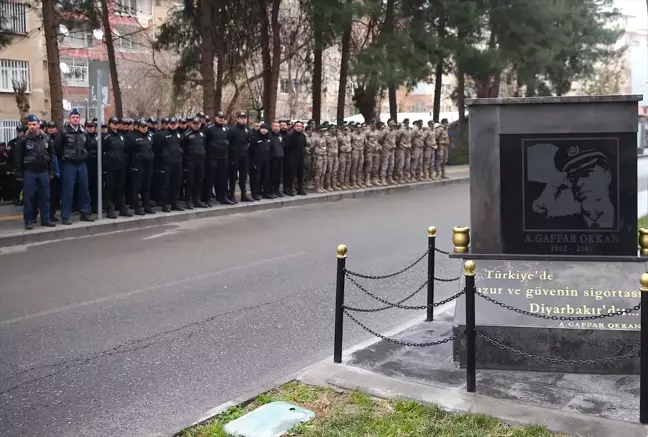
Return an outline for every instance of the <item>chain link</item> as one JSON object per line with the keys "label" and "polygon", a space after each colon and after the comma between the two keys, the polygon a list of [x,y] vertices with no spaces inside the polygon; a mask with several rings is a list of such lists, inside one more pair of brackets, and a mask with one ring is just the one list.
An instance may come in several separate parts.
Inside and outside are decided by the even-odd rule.
{"label": "chain link", "polygon": [[445,255],[449,255],[451,253],[440,249],[439,249],[435,247],[435,251]]}
{"label": "chain link", "polygon": [[391,308],[396,308],[408,310],[421,310],[431,307],[435,308],[451,301],[462,295],[466,290],[465,288],[458,293],[442,301],[428,305],[410,306],[400,304],[418,293],[427,285],[428,281],[425,281],[421,286],[416,289],[414,293],[399,302],[393,303],[370,292],[351,277],[348,277],[349,281],[353,284],[360,290],[372,298],[386,305],[387,307],[366,310],[355,308],[347,308],[353,311],[366,312],[376,312]]}
{"label": "chain link", "polygon": [[429,253],[429,248],[425,253],[410,265],[396,272],[390,274],[382,275],[370,275],[362,274],[345,269],[346,274],[352,276],[358,277],[364,279],[377,280],[382,279],[386,279],[394,277],[406,272],[411,269],[423,260]]}
{"label": "chain link", "polygon": [[434,280],[436,281],[450,283],[448,282],[453,282],[457,281],[461,279],[461,277],[449,278],[436,278],[435,276]]}
{"label": "chain link", "polygon": [[434,346],[446,343],[462,337],[465,333],[463,332],[458,335],[444,338],[444,339],[436,341],[421,343],[416,343],[403,341],[384,336],[376,332],[369,328],[351,315],[347,310],[343,310],[345,314],[360,327],[371,334],[385,341],[395,344],[403,346],[412,347],[421,347]]}
{"label": "chain link", "polygon": [[479,332],[475,332],[477,336],[483,339],[487,342],[508,352],[519,355],[532,360],[544,361],[555,364],[562,364],[581,365],[601,363],[607,363],[625,360],[636,357],[640,355],[640,349],[635,350],[635,351],[621,356],[596,359],[577,360],[563,359],[536,355],[521,351],[505,345]]}
{"label": "chain link", "polygon": [[623,309],[613,312],[600,315],[567,317],[563,316],[552,316],[534,313],[516,308],[498,301],[486,295],[476,291],[476,294],[484,299],[501,307],[515,312],[524,315],[542,319],[561,321],[581,321],[602,319],[628,314],[639,311],[641,308],[641,303],[631,308]]}
{"label": "chain link", "polygon": [[420,289],[416,291],[412,294],[404,299],[394,304],[389,304],[384,307],[369,309],[365,309],[353,307],[343,306],[346,310],[357,312],[362,312],[366,313],[377,312],[392,308],[397,308],[409,310],[421,310],[429,308],[435,308],[445,304],[452,301],[456,299],[465,293],[465,287],[463,290],[450,297],[430,305],[411,306],[399,305],[415,295],[420,291]]}

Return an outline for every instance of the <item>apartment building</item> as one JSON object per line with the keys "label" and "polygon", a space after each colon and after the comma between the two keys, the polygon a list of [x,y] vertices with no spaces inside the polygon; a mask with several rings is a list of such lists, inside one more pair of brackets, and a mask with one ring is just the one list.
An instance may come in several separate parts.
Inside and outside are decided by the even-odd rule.
{"label": "apartment building", "polygon": [[26,84],[32,112],[42,117],[47,117],[50,111],[49,90],[45,57],[44,43],[39,12],[26,2],[14,0],[0,0],[0,16],[2,20],[0,28],[3,33],[11,38],[11,44],[0,49],[0,142],[7,141],[14,137],[15,127],[19,122],[20,116],[16,103],[14,93],[14,83],[22,83]]}
{"label": "apartment building", "polygon": [[[24,81],[27,85],[31,112],[47,120],[50,116],[51,107],[44,35],[39,10],[27,0],[0,0],[0,16],[3,20],[0,30],[11,38],[11,43],[0,50],[0,143],[13,137],[15,126],[19,123],[20,115],[16,105],[13,86],[14,81]],[[154,38],[155,28],[163,23],[170,9],[177,6],[173,0],[118,0],[110,3],[111,15],[110,20],[113,31],[118,69],[123,77],[119,79],[122,86],[128,87],[134,71],[142,69],[151,60],[151,42]],[[91,117],[96,116],[94,106],[88,102],[89,86],[89,62],[93,60],[107,60],[107,55],[104,41],[95,39],[92,28],[81,26],[73,29],[59,28],[59,50],[61,66],[64,106],[66,113],[75,108]],[[110,95],[109,104],[105,109],[107,116],[114,112]]]}

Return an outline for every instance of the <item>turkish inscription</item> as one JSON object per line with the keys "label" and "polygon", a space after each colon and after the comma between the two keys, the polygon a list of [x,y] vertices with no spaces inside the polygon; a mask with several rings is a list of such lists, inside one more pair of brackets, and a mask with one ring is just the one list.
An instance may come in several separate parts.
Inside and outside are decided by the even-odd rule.
{"label": "turkish inscription", "polygon": [[[603,270],[600,264],[590,263],[506,261],[480,261],[478,265],[478,272],[476,276],[476,286],[478,292],[499,302],[530,313],[551,317],[585,317],[600,316],[633,307],[639,303],[640,295],[638,280],[644,266],[631,263],[608,263]],[[545,319],[519,314],[500,307],[477,296],[477,325],[509,325],[523,324],[537,326],[563,328],[626,330],[640,330],[639,312],[585,321],[572,321]]]}
{"label": "turkish inscription", "polygon": [[636,156],[633,136],[628,134],[611,134],[600,136],[567,134],[550,136],[514,135],[500,135],[502,236],[505,253],[526,253],[564,255],[636,255]]}

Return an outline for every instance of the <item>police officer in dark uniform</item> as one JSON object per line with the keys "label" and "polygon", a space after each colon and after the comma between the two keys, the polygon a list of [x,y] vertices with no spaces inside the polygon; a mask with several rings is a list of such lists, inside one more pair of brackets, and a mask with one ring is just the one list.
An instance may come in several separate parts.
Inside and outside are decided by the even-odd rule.
{"label": "police officer in dark uniform", "polygon": [[86,121],[85,125],[86,133],[86,149],[88,152],[87,164],[88,172],[88,179],[89,191],[91,202],[91,209],[94,214],[98,212],[98,182],[97,141],[97,120],[95,119],[91,121]]}
{"label": "police officer in dark uniform", "polygon": [[[131,205],[136,215],[155,214],[151,206],[150,192],[153,173],[153,163],[154,159],[153,144],[153,135],[149,130],[149,124],[145,119],[141,118],[135,121],[135,129],[129,137],[126,144],[131,158],[130,171],[132,183],[130,197],[131,201]],[[139,198],[141,195],[141,205]]]}
{"label": "police officer in dark uniform", "polygon": [[303,132],[303,125],[301,121],[297,121],[294,126],[293,131],[284,137],[284,152],[285,156],[284,163],[285,166],[284,191],[290,195],[294,195],[293,184],[296,176],[297,182],[297,194],[302,195],[306,195],[304,188],[304,161],[306,142],[306,138]]}
{"label": "police officer in dark uniform", "polygon": [[186,179],[185,189],[186,191],[186,209],[193,209],[194,206],[203,208],[208,206],[200,200],[202,192],[205,169],[206,152],[205,145],[205,135],[200,128],[201,124],[200,120],[197,116],[196,118],[191,119],[189,130],[184,133],[182,139],[182,145],[184,152],[184,160]]}
{"label": "police officer in dark uniform", "polygon": [[284,149],[283,144],[284,138],[280,132],[280,125],[278,121],[272,123],[272,130],[270,134],[270,139],[271,143],[270,150],[270,185],[269,198],[284,197],[280,190],[280,187],[283,171]]}
{"label": "police officer in dark uniform", "polygon": [[160,128],[154,133],[153,140],[153,149],[155,157],[154,162],[154,173],[152,182],[151,195],[153,201],[159,206],[164,206],[165,203],[161,197],[161,189],[163,185],[165,176],[164,169],[165,168],[164,161],[162,154],[165,133],[167,129],[169,118],[165,117],[160,122]]}
{"label": "police officer in dark uniform", "polygon": [[38,117],[32,114],[27,117],[28,131],[23,137],[18,139],[14,155],[14,170],[17,181],[22,181],[24,198],[24,222],[26,231],[33,229],[36,206],[47,213],[41,215],[41,226],[55,227],[46,211],[50,211],[49,199],[50,193],[49,181],[54,177],[55,172],[52,159],[54,153],[52,140],[40,129]]}
{"label": "police officer in dark uniform", "polygon": [[149,117],[147,120],[148,128],[149,126],[148,132],[151,134],[155,134],[157,130],[157,126],[158,124],[157,120],[153,117]]}
{"label": "police officer in dark uniform", "polygon": [[183,151],[181,143],[181,135],[178,129],[178,121],[176,117],[170,117],[168,125],[168,129],[162,133],[163,137],[161,156],[164,164],[164,179],[161,188],[160,198],[164,203],[163,212],[176,211],[183,211],[184,209],[179,204],[180,187],[183,175],[182,161],[183,155]]}
{"label": "police officer in dark uniform", "polygon": [[[81,214],[81,221],[93,222],[95,220],[91,213],[87,166],[86,164],[88,153],[85,147],[86,143],[86,133],[80,122],[80,113],[74,108],[69,115],[69,120],[64,126],[61,132],[64,138],[62,146],[62,152],[59,163],[62,175],[61,217],[63,225],[71,225],[71,211],[73,201],[76,197],[78,208]],[[73,196],[76,190],[77,196]]]}
{"label": "police officer in dark uniform", "polygon": [[[62,164],[61,159],[63,152],[64,134],[58,127],[56,121],[48,121],[46,125],[44,132],[49,136],[53,143],[55,155],[51,158],[55,161],[58,161],[59,169],[59,175],[50,180],[50,213],[52,221],[55,222],[60,221],[56,215],[57,210],[61,209],[61,185],[60,177],[62,173]],[[54,163],[55,170],[58,164],[55,162]]]}
{"label": "police officer in dark uniform", "polygon": [[269,159],[271,143],[267,125],[263,122],[259,128],[259,132],[257,132],[251,137],[250,152],[251,171],[250,180],[251,191],[253,199],[257,201],[261,200],[261,196],[268,198],[270,193],[269,178]]}
{"label": "police officer in dark uniform", "polygon": [[211,206],[211,198],[212,190],[215,191],[217,201],[222,204],[230,205],[234,203],[227,195],[228,175],[228,156],[230,145],[230,130],[226,123],[225,114],[220,111],[215,114],[215,122],[205,129],[206,165],[206,171],[203,186],[202,200],[207,206]]}
{"label": "police officer in dark uniform", "polygon": [[236,180],[238,175],[239,186],[241,193],[241,201],[246,202],[250,202],[254,200],[247,195],[246,185],[249,169],[249,157],[250,133],[247,124],[247,113],[241,110],[237,115],[237,123],[231,128],[230,135],[229,159],[228,163],[229,169],[229,191],[228,196],[230,200],[236,203],[235,194]]}
{"label": "police officer in dark uniform", "polygon": [[125,203],[125,175],[126,163],[125,140],[123,134],[119,132],[119,120],[115,117],[111,117],[108,121],[108,133],[102,138],[102,168],[104,179],[104,198],[106,202],[107,210],[107,217],[111,219],[117,219],[116,208],[119,209],[120,215],[129,217],[133,215],[128,210]]}
{"label": "police officer in dark uniform", "polygon": [[188,125],[189,121],[184,117],[180,117],[178,120],[179,127],[178,128],[179,132],[182,134],[186,133],[187,131],[191,129]]}

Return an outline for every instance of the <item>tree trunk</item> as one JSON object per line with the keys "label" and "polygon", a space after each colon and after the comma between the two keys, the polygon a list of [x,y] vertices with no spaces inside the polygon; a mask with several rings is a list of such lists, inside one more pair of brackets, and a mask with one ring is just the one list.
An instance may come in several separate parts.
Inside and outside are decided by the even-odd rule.
{"label": "tree trunk", "polygon": [[214,96],[214,103],[215,111],[220,111],[222,103],[224,82],[223,80],[224,72],[224,55],[221,53],[219,53],[218,58],[216,74],[216,78]]}
{"label": "tree trunk", "polygon": [[[444,64],[444,60],[442,56],[436,65],[435,78],[435,88],[433,106],[433,119],[438,124],[440,115],[440,108],[442,88],[442,83]],[[437,30],[438,39],[443,40],[446,34],[446,18],[444,12],[441,12],[438,23]]]}
{"label": "tree trunk", "polygon": [[260,41],[262,60],[262,74],[263,80],[262,105],[264,109],[264,119],[268,112],[270,96],[270,91],[272,84],[272,59],[270,51],[271,42],[270,37],[270,22],[267,9],[268,4],[268,0],[258,0],[259,15],[260,23]]}
{"label": "tree trunk", "polygon": [[337,112],[336,117],[339,125],[345,117],[346,89],[349,66],[350,50],[352,23],[350,22],[342,37],[341,44],[341,57],[338,93]]}
{"label": "tree trunk", "polygon": [[319,126],[321,119],[322,86],[323,54],[323,37],[322,24],[315,20],[314,27],[314,50],[313,54],[314,58],[312,84],[312,118]]}
{"label": "tree trunk", "polygon": [[355,89],[354,98],[355,104],[358,110],[367,122],[372,121],[376,119],[376,108],[377,90],[371,87],[363,87],[361,86]]}
{"label": "tree trunk", "polygon": [[110,18],[108,4],[108,0],[100,0],[102,11],[102,24],[104,28],[104,37],[107,51],[114,101],[116,116],[121,118],[123,115],[122,99],[116,61],[113,36],[110,22]]}
{"label": "tree trunk", "polygon": [[465,114],[465,76],[464,71],[461,65],[458,65],[457,70],[457,99],[459,127],[459,131],[461,132],[462,128],[466,123]]}
{"label": "tree trunk", "polygon": [[396,89],[394,85],[389,85],[388,90],[389,109],[390,113],[390,118],[392,118],[396,123],[397,121],[397,117],[398,111],[397,102]]}
{"label": "tree trunk", "polygon": [[42,0],[42,6],[43,24],[45,36],[47,59],[50,94],[51,113],[50,117],[52,121],[56,121],[60,126],[63,121],[63,97],[57,34],[57,28],[55,16],[54,0]]}
{"label": "tree trunk", "polygon": [[[267,93],[267,102],[263,102],[266,109],[264,118],[266,122],[271,123],[275,120],[276,116],[277,90],[279,81],[281,61],[281,25],[279,19],[281,0],[272,0],[271,20],[272,44],[272,59],[269,86]],[[292,83],[289,85],[292,87]]]}
{"label": "tree trunk", "polygon": [[213,7],[213,3],[209,0],[200,0],[199,5],[200,19],[199,24],[202,43],[202,53],[200,69],[201,70],[203,94],[203,106],[205,113],[213,117],[216,111],[214,68],[215,47],[212,27]]}

